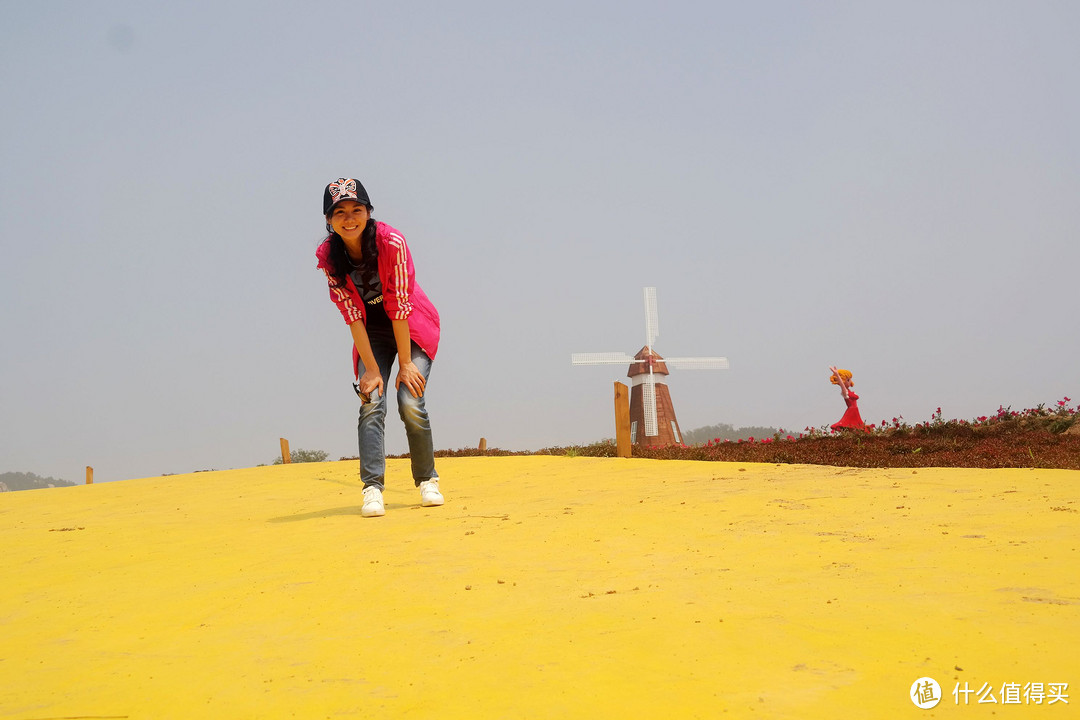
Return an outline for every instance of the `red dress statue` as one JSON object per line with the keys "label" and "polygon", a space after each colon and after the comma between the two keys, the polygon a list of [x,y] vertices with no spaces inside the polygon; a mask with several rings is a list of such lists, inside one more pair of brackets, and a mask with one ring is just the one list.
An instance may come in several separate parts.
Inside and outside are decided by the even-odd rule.
{"label": "red dress statue", "polygon": [[829,367],[833,374],[830,378],[830,382],[839,385],[846,405],[846,411],[839,421],[831,425],[832,430],[837,431],[845,428],[861,430],[865,430],[866,426],[861,417],[857,404],[859,396],[850,389],[853,384],[851,371]]}

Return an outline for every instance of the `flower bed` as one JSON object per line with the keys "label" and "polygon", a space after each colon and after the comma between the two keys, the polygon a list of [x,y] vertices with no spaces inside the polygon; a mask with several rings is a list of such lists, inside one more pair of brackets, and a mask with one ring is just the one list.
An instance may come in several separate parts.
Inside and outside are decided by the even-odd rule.
{"label": "flower bed", "polygon": [[[968,420],[944,420],[940,407],[926,422],[909,425],[900,417],[868,426],[862,431],[832,431],[829,427],[809,428],[798,434],[782,432],[768,438],[753,438],[743,441],[715,441],[695,446],[677,445],[633,448],[634,456],[641,458],[773,463],[793,463],[876,468],[899,467],[1034,468],[1080,469],[1080,405],[1071,408],[1067,396],[1050,409],[1042,405],[1022,412],[1000,407],[995,414]],[[596,457],[615,457],[615,445],[609,441],[585,446],[546,448],[534,454],[545,454]],[[508,455],[533,453],[486,450],[464,449],[438,452],[438,456]]]}

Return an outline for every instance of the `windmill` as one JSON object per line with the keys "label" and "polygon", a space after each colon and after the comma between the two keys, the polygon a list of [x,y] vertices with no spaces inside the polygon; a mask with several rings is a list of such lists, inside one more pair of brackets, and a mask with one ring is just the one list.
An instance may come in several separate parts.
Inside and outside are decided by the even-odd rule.
{"label": "windmill", "polygon": [[658,333],[658,318],[655,287],[645,287],[644,294],[646,329],[646,345],[635,356],[612,352],[590,353],[573,353],[571,359],[573,365],[630,364],[627,376],[631,378],[630,413],[632,443],[639,445],[658,445],[683,442],[665,378],[669,373],[667,366],[682,369],[726,369],[730,366],[726,357],[689,357],[663,358],[652,349]]}

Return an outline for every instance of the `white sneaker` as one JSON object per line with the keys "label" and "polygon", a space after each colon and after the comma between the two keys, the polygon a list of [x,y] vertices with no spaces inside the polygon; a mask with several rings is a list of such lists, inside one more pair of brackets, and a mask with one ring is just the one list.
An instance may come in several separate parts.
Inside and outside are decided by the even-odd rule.
{"label": "white sneaker", "polygon": [[368,486],[363,489],[364,502],[361,511],[362,517],[380,517],[385,515],[385,509],[381,490],[375,486]]}
{"label": "white sneaker", "polygon": [[421,493],[421,503],[423,507],[440,506],[444,504],[444,498],[439,490],[438,483],[438,479],[430,479],[422,482],[419,486]]}

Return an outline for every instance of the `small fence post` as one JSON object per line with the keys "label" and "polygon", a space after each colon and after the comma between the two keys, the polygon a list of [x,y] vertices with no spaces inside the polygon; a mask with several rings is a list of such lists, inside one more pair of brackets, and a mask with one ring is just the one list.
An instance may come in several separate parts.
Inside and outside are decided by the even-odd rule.
{"label": "small fence post", "polygon": [[632,457],[632,450],[630,426],[629,396],[627,386],[620,382],[615,381],[614,387],[615,424],[616,434],[617,457],[626,458]]}
{"label": "small fence post", "polygon": [[280,438],[281,453],[282,459],[283,464],[291,464],[291,459],[288,440],[284,438]]}

